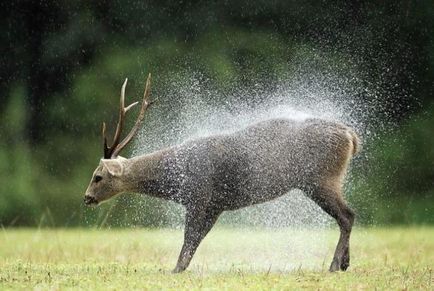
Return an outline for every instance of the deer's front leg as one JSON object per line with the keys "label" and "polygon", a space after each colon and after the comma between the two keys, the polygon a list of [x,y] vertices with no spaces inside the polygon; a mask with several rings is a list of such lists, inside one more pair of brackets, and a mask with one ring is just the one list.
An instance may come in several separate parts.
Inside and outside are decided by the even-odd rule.
{"label": "deer's front leg", "polygon": [[196,250],[200,243],[216,222],[218,217],[222,211],[210,208],[195,210],[197,209],[187,209],[185,227],[184,239],[184,243],[175,268],[172,272],[177,273],[184,271],[188,267],[193,256]]}

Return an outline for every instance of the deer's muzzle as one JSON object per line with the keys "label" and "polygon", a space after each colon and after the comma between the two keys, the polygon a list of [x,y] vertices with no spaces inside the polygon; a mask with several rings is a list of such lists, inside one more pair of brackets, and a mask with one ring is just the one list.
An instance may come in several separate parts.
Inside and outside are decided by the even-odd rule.
{"label": "deer's muzzle", "polygon": [[89,206],[92,205],[96,205],[98,204],[98,200],[94,197],[89,195],[85,195],[84,199],[84,203]]}

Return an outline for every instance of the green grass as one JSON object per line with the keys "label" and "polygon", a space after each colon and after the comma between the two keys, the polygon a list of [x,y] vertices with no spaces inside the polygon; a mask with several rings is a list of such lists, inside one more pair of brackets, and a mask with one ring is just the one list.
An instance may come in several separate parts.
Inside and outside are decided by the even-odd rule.
{"label": "green grass", "polygon": [[337,230],[252,230],[217,228],[212,231],[200,247],[188,271],[182,274],[171,274],[170,270],[174,267],[182,241],[182,232],[178,230],[114,229],[110,230],[60,229],[4,229],[0,234],[0,289],[68,289],[73,288],[106,290],[111,289],[123,290],[128,289],[237,289],[265,290],[270,289],[385,289],[423,289],[432,290],[434,286],[434,227],[416,227],[412,228],[355,228],[351,242],[351,266],[347,272],[331,273],[327,272],[338,234]]}

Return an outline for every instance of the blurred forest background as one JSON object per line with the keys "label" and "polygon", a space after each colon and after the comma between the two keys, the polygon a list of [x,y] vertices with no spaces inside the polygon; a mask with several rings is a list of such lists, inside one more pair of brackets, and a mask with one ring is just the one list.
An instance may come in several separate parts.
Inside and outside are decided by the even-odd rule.
{"label": "blurred forest background", "polygon": [[[83,207],[82,199],[93,170],[102,154],[101,123],[104,119],[112,126],[116,119],[119,91],[124,78],[130,77],[129,98],[140,96],[146,74],[151,71],[154,77],[153,96],[159,96],[163,105],[180,97],[170,88],[172,82],[190,74],[199,74],[213,89],[222,92],[214,103],[225,102],[235,87],[258,96],[269,91],[282,80],[290,79],[295,70],[293,64],[302,59],[308,66],[319,67],[321,72],[332,74],[351,64],[351,71],[357,71],[363,86],[374,90],[375,94],[364,94],[362,89],[347,97],[359,104],[370,104],[361,131],[364,141],[364,157],[353,169],[349,199],[361,218],[359,223],[392,224],[434,224],[434,4],[433,0],[371,1],[258,0],[254,1],[135,1],[131,0],[73,1],[17,1],[0,2],[1,43],[0,68],[0,223],[4,226],[68,226],[101,224],[116,225],[164,225],[165,220],[162,202],[119,203],[128,198],[119,198],[94,211]],[[155,106],[156,113],[174,117],[181,112],[176,106],[159,109]],[[164,132],[164,128],[154,124],[154,132]],[[141,220],[133,220],[139,214]]]}

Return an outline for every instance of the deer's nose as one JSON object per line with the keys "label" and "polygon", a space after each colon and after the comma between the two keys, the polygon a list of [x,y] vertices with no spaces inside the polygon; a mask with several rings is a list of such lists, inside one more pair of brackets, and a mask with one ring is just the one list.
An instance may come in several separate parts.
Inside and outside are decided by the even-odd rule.
{"label": "deer's nose", "polygon": [[87,205],[89,205],[98,204],[98,200],[94,197],[89,195],[85,195],[84,199],[84,203]]}

